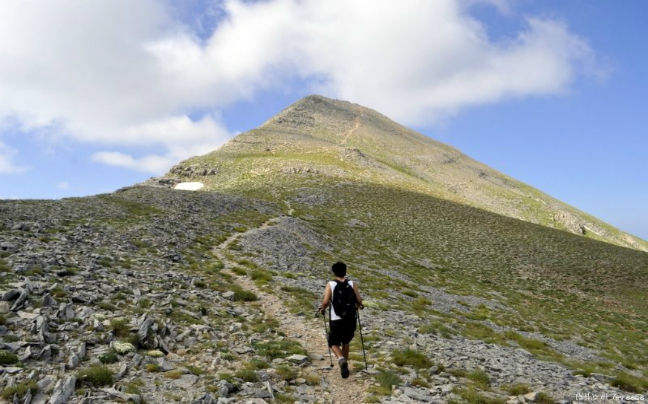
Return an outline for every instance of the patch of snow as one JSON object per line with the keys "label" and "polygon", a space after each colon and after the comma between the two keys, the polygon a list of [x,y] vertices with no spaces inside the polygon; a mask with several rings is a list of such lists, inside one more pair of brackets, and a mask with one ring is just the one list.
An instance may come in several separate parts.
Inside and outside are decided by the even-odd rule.
{"label": "patch of snow", "polygon": [[174,189],[177,190],[184,190],[195,191],[200,189],[204,187],[204,184],[201,182],[182,182],[184,183],[179,183],[175,185]]}

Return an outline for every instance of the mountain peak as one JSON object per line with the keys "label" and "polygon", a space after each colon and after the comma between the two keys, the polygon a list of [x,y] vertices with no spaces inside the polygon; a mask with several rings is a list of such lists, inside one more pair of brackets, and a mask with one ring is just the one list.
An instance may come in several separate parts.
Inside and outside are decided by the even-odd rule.
{"label": "mountain peak", "polygon": [[302,127],[310,122],[314,122],[317,118],[321,118],[325,117],[327,121],[352,121],[359,115],[364,112],[375,112],[359,105],[344,101],[313,94],[302,98],[289,106],[262,125],[262,127],[271,126],[280,126],[289,128],[293,126]]}
{"label": "mountain peak", "polygon": [[378,184],[394,188],[409,190],[483,209],[506,216],[641,250],[648,251],[648,243],[625,233],[467,156],[456,149],[405,127],[369,108],[346,101],[333,99],[319,95],[310,95],[295,102],[256,129],[240,134],[215,152],[182,163],[171,171],[172,176],[195,172],[193,166],[199,167],[198,172],[209,173],[218,172],[205,187],[217,189],[245,180],[252,182],[273,172],[273,180],[280,184],[284,181],[292,183],[296,181],[295,173],[317,173],[316,183],[330,180],[335,182],[346,181]]}

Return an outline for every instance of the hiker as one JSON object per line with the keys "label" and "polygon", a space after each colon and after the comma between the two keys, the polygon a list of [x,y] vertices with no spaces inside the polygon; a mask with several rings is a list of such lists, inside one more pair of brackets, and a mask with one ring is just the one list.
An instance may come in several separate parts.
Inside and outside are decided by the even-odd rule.
{"label": "hiker", "polygon": [[346,379],[349,375],[348,363],[349,353],[349,345],[354,336],[356,328],[357,315],[356,310],[364,308],[357,284],[345,278],[347,269],[346,265],[342,262],[336,262],[332,267],[332,271],[336,279],[327,283],[323,300],[319,308],[319,312],[324,315],[327,307],[329,307],[329,311],[330,331],[328,335],[328,345],[334,352],[338,360],[342,377]]}

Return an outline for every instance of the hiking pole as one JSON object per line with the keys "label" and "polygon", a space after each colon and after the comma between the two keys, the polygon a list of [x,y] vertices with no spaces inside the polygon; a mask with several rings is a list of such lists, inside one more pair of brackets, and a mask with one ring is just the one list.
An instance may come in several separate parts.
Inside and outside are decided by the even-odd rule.
{"label": "hiking pole", "polygon": [[[365,349],[364,344],[362,332],[362,327],[360,317],[360,310],[357,311],[358,317],[358,321],[360,334],[363,352],[364,359],[365,363],[365,370],[369,369],[368,368]],[[364,308],[364,306],[361,306],[361,308]]]}
{"label": "hiking pole", "polygon": [[324,323],[325,331],[325,337],[327,341],[328,352],[330,361],[330,366],[331,368],[334,367],[332,360],[331,349],[329,345],[328,347],[328,330],[326,322],[326,315],[319,310],[318,310],[317,314],[322,314],[323,319]]}

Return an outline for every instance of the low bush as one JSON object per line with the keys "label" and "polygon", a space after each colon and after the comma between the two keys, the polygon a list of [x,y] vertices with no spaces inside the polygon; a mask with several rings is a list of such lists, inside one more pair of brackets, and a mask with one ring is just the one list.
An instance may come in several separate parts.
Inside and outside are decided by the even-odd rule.
{"label": "low bush", "polygon": [[403,350],[396,350],[392,352],[392,362],[398,366],[411,366],[418,369],[431,367],[432,363],[427,356],[416,351],[409,349]]}
{"label": "low bush", "polygon": [[245,368],[237,371],[234,375],[236,377],[241,379],[246,382],[258,382],[259,380],[258,376],[254,370],[249,368]]}
{"label": "low bush", "polygon": [[106,352],[98,357],[99,360],[104,364],[110,364],[115,363],[119,360],[117,355],[113,352]]}
{"label": "low bush", "polygon": [[14,354],[8,351],[2,350],[0,350],[0,365],[12,365],[18,363],[18,357]]}
{"label": "low bush", "polygon": [[1,396],[9,402],[12,402],[13,397],[17,395],[20,400],[27,394],[27,391],[31,391],[32,397],[36,394],[38,390],[38,384],[34,381],[25,381],[6,388],[3,390]]}
{"label": "low bush", "polygon": [[88,368],[80,370],[77,374],[78,383],[92,385],[90,386],[97,387],[106,386],[112,384],[113,373],[108,367],[97,365],[95,365]]}

